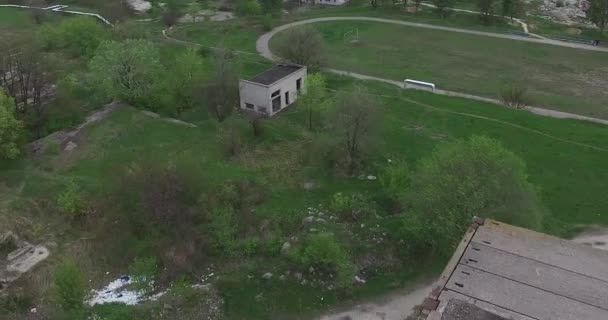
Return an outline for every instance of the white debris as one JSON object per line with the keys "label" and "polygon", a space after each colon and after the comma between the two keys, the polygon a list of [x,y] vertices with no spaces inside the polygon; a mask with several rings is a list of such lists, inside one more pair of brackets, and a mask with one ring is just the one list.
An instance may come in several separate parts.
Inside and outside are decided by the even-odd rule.
{"label": "white debris", "polygon": [[377,177],[373,175],[368,175],[367,178],[369,180],[377,180]]}
{"label": "white debris", "polygon": [[147,298],[144,292],[126,288],[133,283],[131,277],[127,276],[123,276],[111,282],[105,287],[99,290],[91,290],[92,297],[86,302],[91,306],[108,303],[120,303],[128,305],[134,305],[147,300],[156,300],[166,293],[166,291],[159,292]]}
{"label": "white debris", "polygon": [[146,12],[152,8],[152,6],[151,2],[142,0],[127,0],[128,5],[134,10],[140,13]]}
{"label": "white debris", "polygon": [[364,284],[366,283],[366,280],[363,279],[358,276],[354,276],[356,277],[354,278],[356,282]]}

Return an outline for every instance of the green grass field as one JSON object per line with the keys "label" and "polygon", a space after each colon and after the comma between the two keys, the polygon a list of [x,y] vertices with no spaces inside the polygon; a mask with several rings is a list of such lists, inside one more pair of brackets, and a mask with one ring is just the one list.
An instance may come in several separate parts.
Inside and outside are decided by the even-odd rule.
{"label": "green grass field", "polygon": [[[532,104],[558,110],[608,119],[608,97],[605,93],[608,81],[605,75],[608,70],[608,54],[574,49],[494,38],[369,22],[328,22],[314,25],[322,33],[327,44],[326,55],[330,67],[398,80],[410,78],[433,82],[444,89],[498,98],[501,88],[507,83],[513,81],[525,84]],[[358,28],[359,42],[344,41],[344,33]],[[271,40],[271,47],[276,48],[278,43],[286,40],[280,34]]]}

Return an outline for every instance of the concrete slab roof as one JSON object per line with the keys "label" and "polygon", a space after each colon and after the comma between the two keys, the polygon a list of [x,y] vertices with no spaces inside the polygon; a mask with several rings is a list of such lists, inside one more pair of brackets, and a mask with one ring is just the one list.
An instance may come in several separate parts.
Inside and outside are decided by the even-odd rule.
{"label": "concrete slab roof", "polygon": [[257,75],[249,81],[257,83],[264,85],[270,85],[305,67],[291,64],[278,64],[267,70]]}
{"label": "concrete slab roof", "polygon": [[428,314],[427,320],[500,320],[504,319],[523,320],[608,320],[608,252],[529,230],[486,219],[477,219],[469,229],[443,273],[436,287],[423,304],[424,313]]}

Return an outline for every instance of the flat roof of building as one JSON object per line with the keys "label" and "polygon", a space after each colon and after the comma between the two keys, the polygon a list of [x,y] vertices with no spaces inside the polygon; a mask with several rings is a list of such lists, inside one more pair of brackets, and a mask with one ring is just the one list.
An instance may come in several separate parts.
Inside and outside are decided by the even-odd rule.
{"label": "flat roof of building", "polygon": [[608,252],[544,234],[487,219],[477,219],[469,229],[440,278],[438,284],[422,305],[427,320],[531,320],[535,319],[548,320],[608,320]]}
{"label": "flat roof of building", "polygon": [[257,75],[249,81],[257,83],[264,85],[270,85],[305,67],[303,66],[291,64],[278,64],[267,70]]}

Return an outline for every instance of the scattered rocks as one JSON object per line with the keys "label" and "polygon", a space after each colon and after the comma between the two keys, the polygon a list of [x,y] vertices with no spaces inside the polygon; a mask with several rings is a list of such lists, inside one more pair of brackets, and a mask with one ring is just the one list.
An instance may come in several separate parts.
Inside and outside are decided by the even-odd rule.
{"label": "scattered rocks", "polygon": [[262,277],[263,279],[268,280],[272,278],[273,274],[269,272],[265,273]]}
{"label": "scattered rocks", "polygon": [[68,141],[64,148],[64,151],[69,152],[70,152],[77,148],[78,146],[75,142],[71,141]]}
{"label": "scattered rocks", "polygon": [[303,188],[308,191],[313,190],[315,187],[316,189],[316,184],[313,182],[306,182],[303,184]]}
{"label": "scattered rocks", "polygon": [[365,280],[358,276],[355,276],[354,279],[356,282],[364,284],[366,283],[366,280]]}
{"label": "scattered rocks", "polygon": [[302,221],[302,224],[308,224],[313,222],[315,218],[314,216],[307,216],[309,217],[305,217]]}

